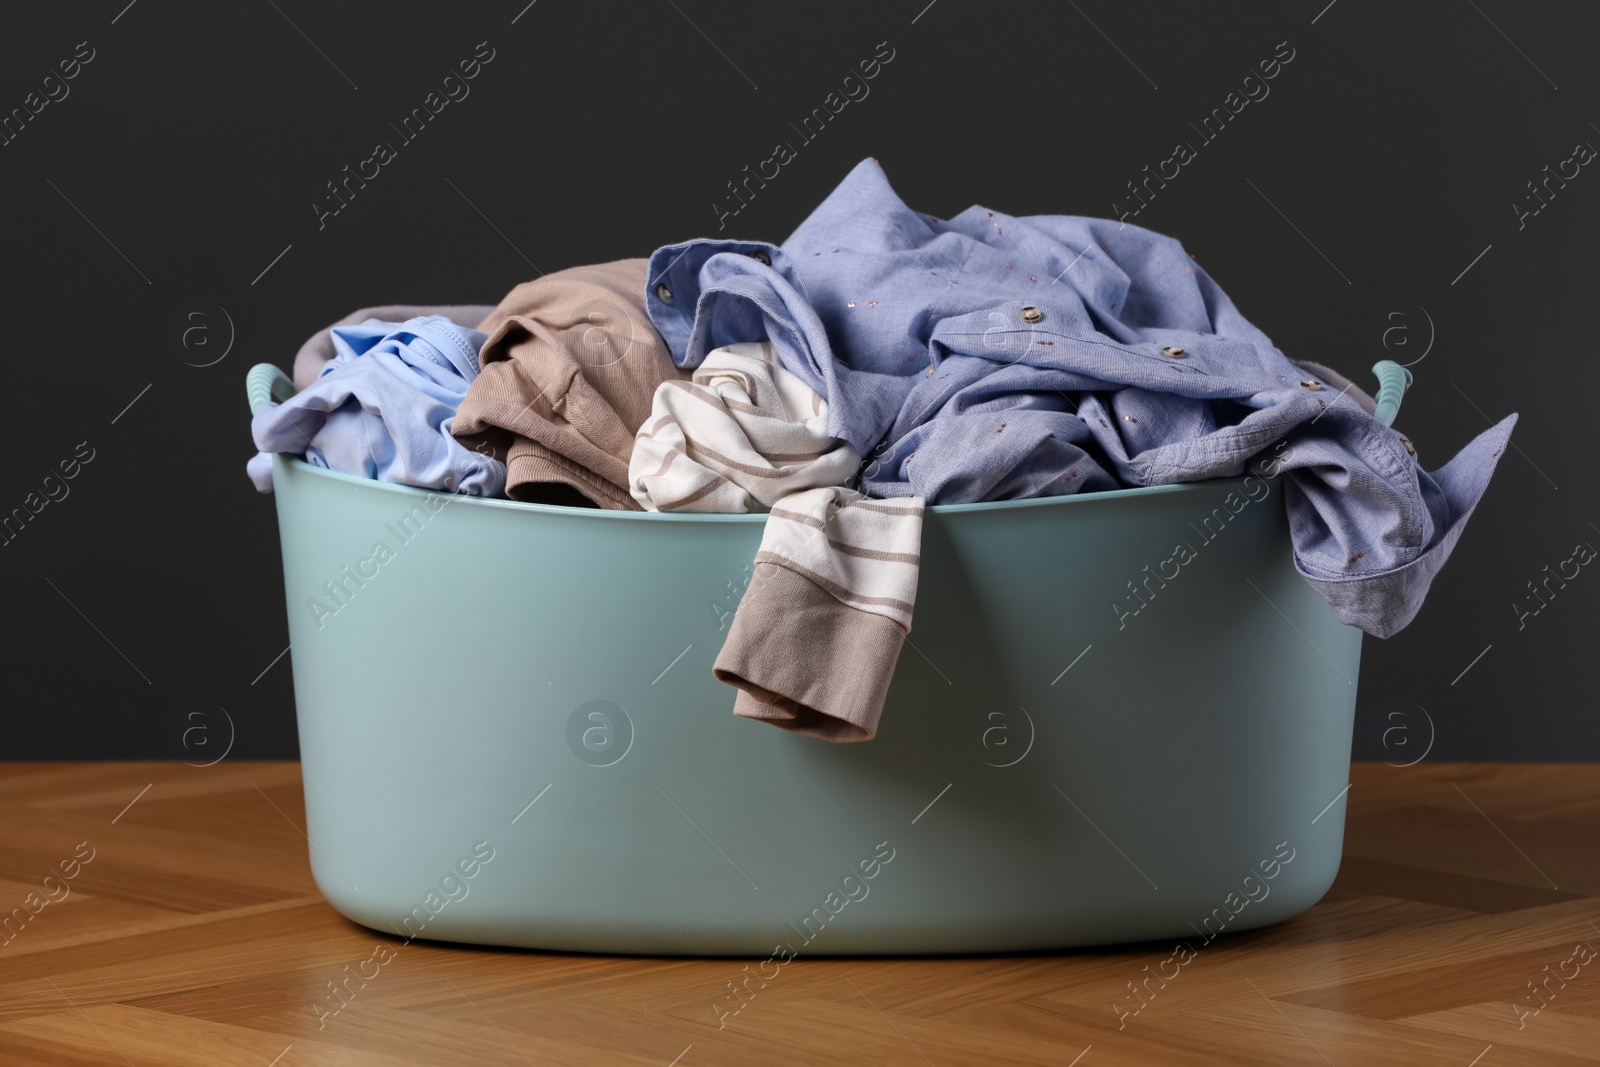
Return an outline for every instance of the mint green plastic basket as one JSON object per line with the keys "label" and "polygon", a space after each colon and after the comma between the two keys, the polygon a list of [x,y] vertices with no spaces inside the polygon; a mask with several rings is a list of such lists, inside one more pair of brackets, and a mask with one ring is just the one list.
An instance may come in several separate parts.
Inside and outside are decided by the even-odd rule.
{"label": "mint green plastic basket", "polygon": [[[1040,949],[1230,932],[1284,920],[1319,900],[1339,868],[1360,640],[1294,570],[1279,482],[1250,478],[1016,502],[934,507],[927,510],[914,629],[897,666],[877,739],[838,746],[732,716],[733,691],[710,673],[761,539],[764,516],[623,513],[472,499],[359,479],[278,456],[274,467],[312,872],[331,905],[360,924],[402,936],[544,949],[657,954],[912,954]],[[252,406],[283,393],[275,368],[252,371]]]}

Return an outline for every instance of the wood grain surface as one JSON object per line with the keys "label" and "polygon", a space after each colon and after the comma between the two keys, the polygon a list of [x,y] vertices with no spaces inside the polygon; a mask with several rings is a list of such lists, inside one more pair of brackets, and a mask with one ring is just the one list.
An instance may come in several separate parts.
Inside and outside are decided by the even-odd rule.
{"label": "wood grain surface", "polygon": [[1335,887],[1307,914],[1273,928],[1221,937],[1179,965],[1167,942],[1044,954],[930,959],[796,959],[721,1027],[713,1005],[743,973],[741,961],[580,956],[403,942],[346,921],[321,899],[310,878],[298,764],[225,762],[205,769],[174,763],[0,764],[0,1025],[3,1067],[411,1065],[1003,1064],[1102,1067],[1125,1064],[1545,1067],[1600,1063],[1600,766],[1356,764],[1352,772],[1344,864]]}

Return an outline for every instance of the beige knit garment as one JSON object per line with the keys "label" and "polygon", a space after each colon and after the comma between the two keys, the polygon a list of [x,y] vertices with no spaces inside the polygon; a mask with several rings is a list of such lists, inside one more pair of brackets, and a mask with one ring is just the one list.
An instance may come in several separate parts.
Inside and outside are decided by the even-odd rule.
{"label": "beige knit garment", "polygon": [[678,369],[643,308],[647,260],[633,259],[564,270],[515,287],[478,327],[490,335],[479,355],[481,371],[458,410],[452,431],[469,445],[485,440],[508,465],[507,494],[515,500],[594,506],[615,510],[643,510],[628,492],[628,468],[637,429],[649,417],[653,395],[663,382],[687,379],[690,372]]}

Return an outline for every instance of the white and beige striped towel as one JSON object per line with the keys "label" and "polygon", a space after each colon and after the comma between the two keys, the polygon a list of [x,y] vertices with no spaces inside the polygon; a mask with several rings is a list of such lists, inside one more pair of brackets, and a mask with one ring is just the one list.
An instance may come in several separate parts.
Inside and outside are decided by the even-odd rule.
{"label": "white and beige striped towel", "polygon": [[893,670],[911,623],[918,577],[923,502],[920,498],[872,499],[844,487],[862,460],[850,445],[826,434],[827,406],[803,381],[777,364],[767,344],[738,344],[710,352],[689,382],[667,381],[655,393],[651,418],[639,431],[629,467],[630,493],[649,511],[770,512],[752,578],[712,670],[718,678],[738,688],[734,713],[830,741],[868,740],[875,736]]}

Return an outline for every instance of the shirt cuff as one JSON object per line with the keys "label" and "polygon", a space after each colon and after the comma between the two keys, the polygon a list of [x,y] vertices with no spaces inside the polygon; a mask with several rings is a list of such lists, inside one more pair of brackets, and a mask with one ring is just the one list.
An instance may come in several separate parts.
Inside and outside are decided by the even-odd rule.
{"label": "shirt cuff", "polygon": [[867,741],[874,737],[906,632],[887,617],[850,608],[809,580],[773,563],[760,563],[739,607],[712,671],[719,680],[740,689],[733,711],[739,716],[763,721],[787,730],[833,742]]}

